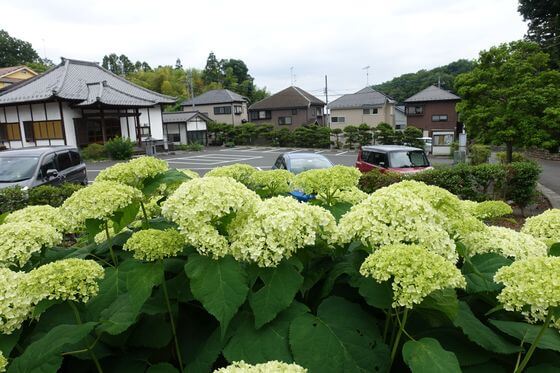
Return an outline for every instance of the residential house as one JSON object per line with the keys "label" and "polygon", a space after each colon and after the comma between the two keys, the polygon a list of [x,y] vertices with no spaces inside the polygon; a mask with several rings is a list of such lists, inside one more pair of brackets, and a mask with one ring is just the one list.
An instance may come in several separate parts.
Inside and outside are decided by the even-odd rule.
{"label": "residential house", "polygon": [[15,84],[17,84],[25,80],[33,77],[39,74],[34,71],[26,66],[21,65],[21,66],[6,67],[0,68],[0,91],[1,91]]}
{"label": "residential house", "polygon": [[404,105],[396,105],[395,108],[395,129],[398,130],[404,130],[407,126],[407,118]]}
{"label": "residential house", "polygon": [[309,124],[314,124],[324,125],[324,109],[325,103],[309,93],[295,86],[291,86],[279,92],[253,104],[249,108],[249,121],[255,123],[268,124],[272,124],[276,127],[289,128],[294,128]]}
{"label": "residential house", "polygon": [[407,118],[407,125],[416,127],[422,129],[424,137],[432,137],[432,153],[435,155],[447,155],[451,154],[452,148],[452,144],[462,130],[462,125],[459,121],[458,115],[456,111],[456,104],[460,101],[460,97],[448,91],[432,85],[405,100],[405,107]]}
{"label": "residential house", "polygon": [[191,144],[196,143],[206,145],[208,141],[207,136],[207,125],[211,120],[208,116],[197,111],[184,111],[180,112],[163,112],[163,132],[165,137],[169,143],[177,145],[180,144]]}
{"label": "residential house", "polygon": [[9,148],[58,145],[85,146],[92,143],[103,143],[117,136],[128,138],[139,143],[146,138],[163,139],[162,105],[174,103],[177,99],[157,93],[136,85],[92,62],[63,59],[61,63],[46,72],[0,92],[0,143]]}
{"label": "residential house", "polygon": [[184,101],[181,105],[183,111],[198,111],[204,114],[214,122],[237,125],[247,122],[248,119],[247,108],[248,99],[234,92],[227,89],[219,89],[217,90],[211,90],[204,93],[189,100]]}
{"label": "residential house", "polygon": [[389,124],[394,128],[396,125],[396,111],[395,109],[396,101],[380,92],[377,91],[370,87],[366,87],[355,93],[343,95],[332,102],[328,105],[330,112],[330,124],[331,128],[340,128],[342,129],[348,125],[358,125],[365,123],[371,127],[375,127],[380,123],[384,122]]}

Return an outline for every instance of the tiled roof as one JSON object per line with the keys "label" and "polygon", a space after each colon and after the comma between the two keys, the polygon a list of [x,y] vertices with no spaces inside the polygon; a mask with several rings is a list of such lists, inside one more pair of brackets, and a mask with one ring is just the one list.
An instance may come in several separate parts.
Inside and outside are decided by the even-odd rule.
{"label": "tiled roof", "polygon": [[249,100],[247,98],[227,89],[219,89],[215,90],[211,90],[204,93],[189,100],[185,101],[180,105],[185,106],[193,105],[206,105],[222,103],[245,102]]}
{"label": "tiled roof", "polygon": [[55,98],[70,101],[74,101],[78,104],[86,104],[91,102],[94,92],[90,86],[103,85],[110,87],[104,97],[105,103],[109,105],[121,105],[126,101],[123,96],[129,96],[141,101],[143,105],[152,106],[156,104],[175,103],[175,98],[154,92],[134,84],[116,75],[93,62],[63,59],[62,63],[42,74],[34,77],[0,93],[0,105],[12,104],[45,100]]}
{"label": "tiled roof", "polygon": [[450,92],[437,87],[432,85],[410,97],[404,101],[405,103],[414,102],[439,101],[460,100],[460,97]]}
{"label": "tiled roof", "polygon": [[186,122],[192,119],[197,116],[201,117],[207,121],[211,121],[211,119],[198,111],[183,111],[179,112],[162,112],[163,119],[163,123],[169,123]]}
{"label": "tiled roof", "polygon": [[395,101],[382,93],[377,91],[370,87],[366,87],[355,93],[344,95],[335,100],[327,106],[331,109],[342,109],[365,108],[379,107],[383,106],[386,102],[390,103],[394,103]]}
{"label": "tiled roof", "polygon": [[253,104],[248,109],[253,110],[280,109],[287,108],[303,108],[312,105],[325,106],[324,102],[307,92],[295,86],[291,86],[279,92]]}

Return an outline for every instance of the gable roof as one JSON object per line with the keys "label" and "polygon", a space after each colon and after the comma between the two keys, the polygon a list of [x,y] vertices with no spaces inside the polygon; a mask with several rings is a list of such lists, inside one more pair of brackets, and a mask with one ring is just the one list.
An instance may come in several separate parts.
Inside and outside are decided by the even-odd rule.
{"label": "gable roof", "polygon": [[198,111],[181,111],[179,112],[162,112],[163,123],[168,123],[187,122],[197,116],[202,118],[208,122],[212,121],[208,116]]}
{"label": "gable roof", "polygon": [[347,94],[342,96],[331,102],[328,106],[331,109],[346,109],[363,108],[380,107],[387,103],[395,103],[395,101],[381,92],[377,91],[370,87],[366,87],[353,94]]}
{"label": "gable roof", "polygon": [[404,101],[405,103],[412,102],[440,101],[456,100],[460,100],[460,97],[450,92],[432,85],[415,94]]}
{"label": "gable roof", "polygon": [[215,90],[211,90],[204,93],[191,99],[185,101],[181,103],[182,106],[186,106],[193,105],[205,105],[223,103],[243,102],[247,102],[249,100],[247,98],[227,89],[219,89]]}
{"label": "gable roof", "polygon": [[[5,105],[47,100],[56,98],[68,101],[72,101],[81,106],[93,104],[93,98],[98,102],[109,105],[150,106],[158,104],[175,103],[175,98],[152,91],[134,84],[121,77],[116,75],[93,62],[64,59],[60,64],[42,74],[27,80],[0,93],[0,105]],[[101,93],[95,90],[101,89]]]}
{"label": "gable roof", "polygon": [[311,105],[325,106],[324,102],[307,92],[298,87],[291,86],[279,92],[253,104],[248,108],[251,110],[273,109],[294,108],[299,108],[308,107]]}
{"label": "gable roof", "polygon": [[22,65],[17,66],[5,67],[0,68],[0,78],[18,71],[21,70],[26,70],[30,72],[34,75],[38,75],[35,71],[28,67],[23,65]]}

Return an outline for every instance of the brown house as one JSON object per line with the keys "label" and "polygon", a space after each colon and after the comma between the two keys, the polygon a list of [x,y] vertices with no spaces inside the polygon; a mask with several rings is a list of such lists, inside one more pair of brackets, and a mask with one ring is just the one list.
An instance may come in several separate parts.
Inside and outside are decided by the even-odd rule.
{"label": "brown house", "polygon": [[291,86],[275,94],[253,104],[249,108],[249,121],[255,123],[272,124],[276,127],[287,128],[296,128],[308,124],[324,125],[324,109],[325,103],[309,93],[295,86]]}
{"label": "brown house", "polygon": [[460,101],[460,97],[450,92],[432,85],[405,100],[405,111],[407,118],[407,126],[411,126],[419,128],[423,131],[423,136],[430,137],[437,133],[453,132],[455,137],[462,129],[455,107],[456,103]]}

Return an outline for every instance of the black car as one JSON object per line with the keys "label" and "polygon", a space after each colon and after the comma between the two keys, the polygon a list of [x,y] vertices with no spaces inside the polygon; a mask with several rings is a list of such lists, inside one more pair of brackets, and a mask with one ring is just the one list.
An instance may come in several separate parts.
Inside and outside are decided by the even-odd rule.
{"label": "black car", "polygon": [[45,184],[56,185],[65,182],[79,183],[84,185],[88,183],[87,176],[86,167],[77,148],[66,146],[58,147],[41,147],[25,148],[0,152],[0,188],[4,188],[12,186],[19,186],[23,188],[30,188]]}

